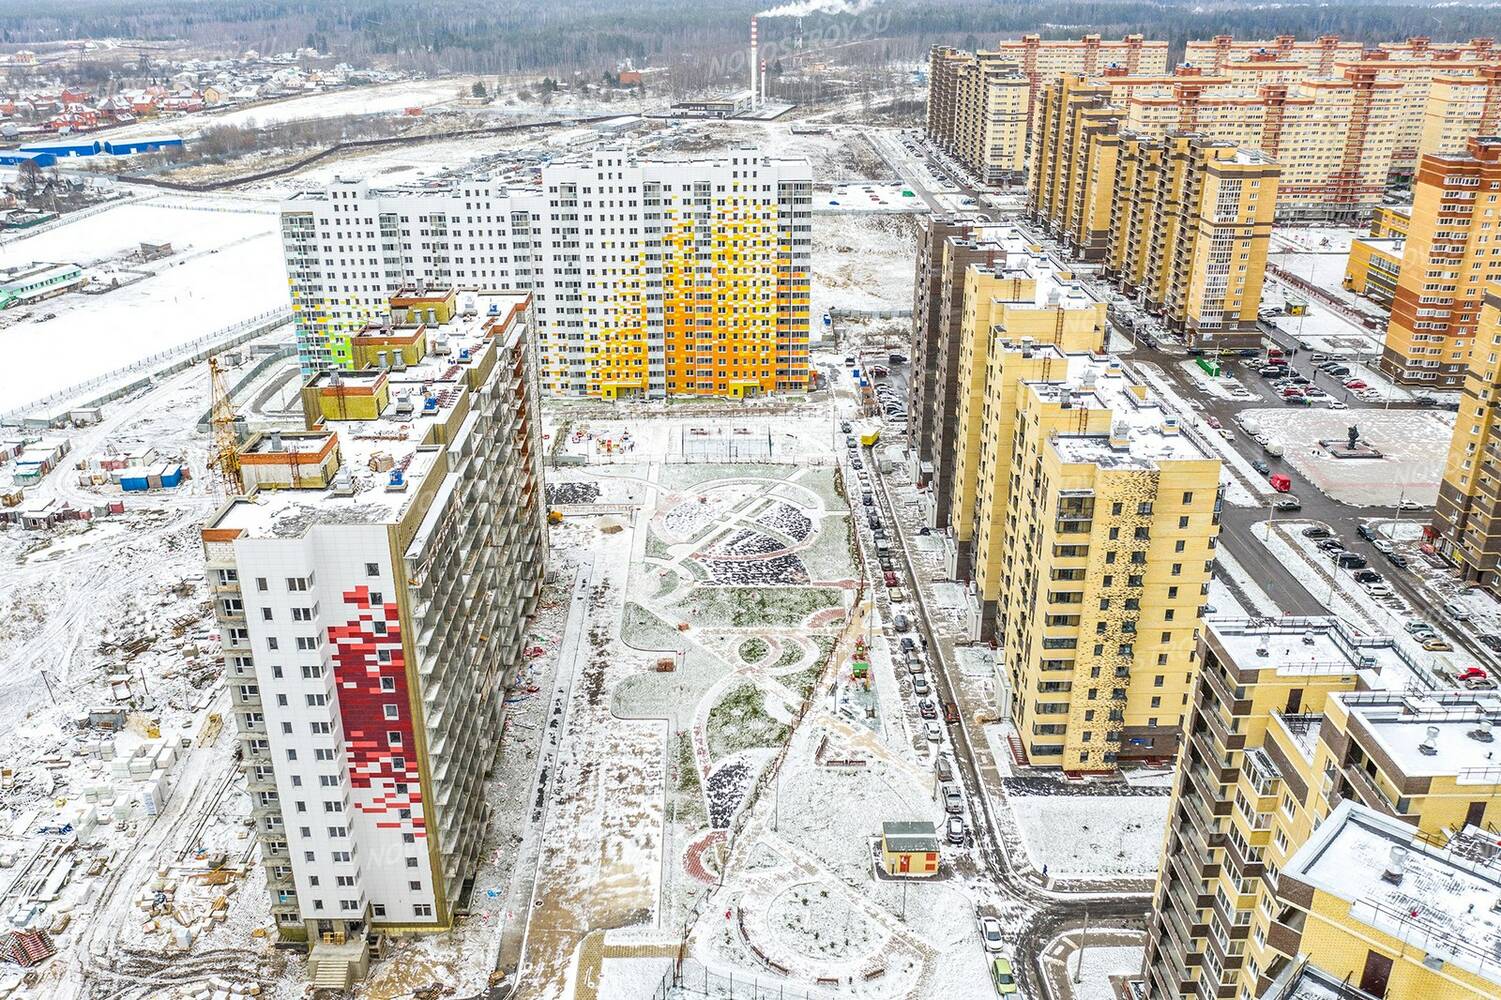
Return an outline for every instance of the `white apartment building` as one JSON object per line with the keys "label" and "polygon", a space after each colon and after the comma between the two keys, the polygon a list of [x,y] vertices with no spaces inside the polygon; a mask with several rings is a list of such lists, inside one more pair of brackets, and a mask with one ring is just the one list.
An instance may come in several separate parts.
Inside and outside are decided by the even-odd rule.
{"label": "white apartment building", "polygon": [[356,180],[336,180],[327,190],[296,194],[282,206],[282,230],[302,362],[306,371],[350,366],[349,335],[382,313],[389,296],[404,287],[454,284],[529,289],[533,295],[542,388],[557,394],[608,397],[689,394],[737,396],[804,388],[807,383],[812,177],[807,161],[771,159],[746,148],[716,159],[640,160],[621,147],[606,147],[584,161],[550,164],[541,170],[542,191],[520,190],[478,174],[439,188],[380,190]]}
{"label": "white apartment building", "polygon": [[239,454],[249,492],[226,503],[201,530],[255,822],[279,937],[313,942],[314,984],[345,986],[368,962],[367,934],[446,929],[468,890],[490,823],[482,783],[497,760],[506,692],[521,658],[523,634],[539,594],[545,558],[537,392],[529,344],[529,298],[522,294],[449,293],[452,318],[377,328],[356,339],[356,355],[380,349],[383,365],[314,373],[303,384],[306,431],[255,435]]}

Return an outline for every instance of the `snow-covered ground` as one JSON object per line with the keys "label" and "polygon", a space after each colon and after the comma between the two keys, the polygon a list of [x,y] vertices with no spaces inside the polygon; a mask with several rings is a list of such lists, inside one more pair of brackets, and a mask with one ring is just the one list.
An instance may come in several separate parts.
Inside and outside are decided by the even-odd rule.
{"label": "snow-covered ground", "polygon": [[[848,215],[816,214],[812,221],[815,263],[810,299],[810,319],[815,326],[829,309],[909,312],[912,306],[912,280],[916,251],[916,224],[909,216],[865,214]],[[909,331],[910,320],[904,320]]]}
{"label": "snow-covered ground", "polygon": [[[7,267],[35,260],[91,263],[116,257],[143,242],[172,243],[173,256],[127,267],[149,273],[144,279],[101,294],[70,293],[0,316],[9,322],[0,329],[0,343],[8,362],[0,368],[0,412],[15,408],[67,387],[107,374],[287,304],[286,279],[275,209],[225,197],[191,198],[172,196],[122,204],[0,248],[0,259]],[[116,263],[93,270],[96,286],[107,286]]]}
{"label": "snow-covered ground", "polygon": [[[1282,407],[1248,412],[1269,439],[1284,446],[1284,459],[1325,494],[1336,500],[1369,505],[1394,505],[1405,499],[1429,506],[1435,501],[1453,429],[1454,415],[1443,411],[1383,410],[1371,409],[1335,411],[1324,409]],[[1341,459],[1332,457],[1318,442],[1331,439],[1343,446],[1350,426],[1357,426],[1361,438],[1383,453],[1380,459]]]}
{"label": "snow-covered ground", "polygon": [[1041,871],[1045,865],[1052,879],[1119,877],[1146,878],[1156,874],[1169,807],[1169,795],[1102,796],[1063,794],[1042,796],[1010,796],[1008,802],[1017,819],[1034,869]]}

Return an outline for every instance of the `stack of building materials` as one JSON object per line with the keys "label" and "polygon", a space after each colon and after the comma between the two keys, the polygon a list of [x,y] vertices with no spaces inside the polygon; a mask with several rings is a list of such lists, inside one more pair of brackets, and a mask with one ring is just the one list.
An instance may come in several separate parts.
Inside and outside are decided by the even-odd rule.
{"label": "stack of building materials", "polygon": [[47,933],[40,930],[22,930],[0,934],[0,959],[27,967],[34,967],[54,954],[55,950]]}

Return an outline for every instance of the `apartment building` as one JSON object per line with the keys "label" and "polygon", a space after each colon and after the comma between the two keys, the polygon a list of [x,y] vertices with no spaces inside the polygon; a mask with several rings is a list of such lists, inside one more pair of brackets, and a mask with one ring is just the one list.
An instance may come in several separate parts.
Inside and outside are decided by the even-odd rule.
{"label": "apartment building", "polygon": [[1378,238],[1400,238],[1405,239],[1411,227],[1412,207],[1409,203],[1405,205],[1382,205],[1373,210],[1370,225],[1370,236]]}
{"label": "apartment building", "polygon": [[519,190],[479,173],[438,187],[380,190],[363,181],[336,180],[328,189],[295,194],[282,207],[282,230],[300,353],[305,372],[350,365],[349,337],[381,314],[395,290],[420,284],[520,288],[533,291],[540,382],[549,393],[600,397],[695,395],[737,397],[806,388],[808,376],[808,297],[811,260],[811,169],[806,161],[771,159],[744,148],[718,159],[641,160],[620,147],[608,147],[583,160],[548,164],[541,172],[542,190]]}
{"label": "apartment building", "polygon": [[1456,389],[1465,383],[1471,344],[1474,340],[1486,284],[1501,280],[1501,246],[1493,241],[1495,226],[1501,222],[1501,137],[1472,138],[1465,154],[1425,155],[1417,174],[1410,225],[1379,367],[1383,373],[1401,383]]}
{"label": "apartment building", "polygon": [[1264,154],[1192,133],[1171,132],[1159,139],[1122,130],[1120,111],[1103,102],[1102,89],[1078,77],[1066,77],[1044,92],[1046,123],[1036,145],[1038,169],[1029,179],[1028,215],[1084,260],[1105,262],[1105,272],[1195,346],[1236,346],[1255,343],[1260,336],[1256,324],[1270,234],[1280,189],[1281,167]]}
{"label": "apartment building", "polygon": [[[1014,335],[1008,308],[989,318],[993,333],[973,339],[962,362],[959,439],[947,556],[956,577],[968,581],[970,634],[999,644],[998,681],[1031,763],[1078,772],[1111,770],[1127,759],[1168,759],[1176,750],[1194,670],[1194,641],[1210,576],[1218,532],[1220,462],[1178,432],[1175,418],[1111,356],[1070,350],[1070,345],[1097,337],[1103,313],[1081,298],[1052,318],[1057,343]],[[971,267],[971,280],[981,282],[983,268]]]}
{"label": "apartment building", "polygon": [[1439,553],[1458,568],[1465,581],[1495,589],[1501,581],[1501,451],[1501,423],[1496,418],[1495,401],[1501,397],[1501,283],[1493,283],[1485,289],[1475,341],[1470,354],[1455,428],[1428,536]]}
{"label": "apartment building", "polygon": [[1382,238],[1367,236],[1352,240],[1342,285],[1345,289],[1366,296],[1376,302],[1389,306],[1393,301],[1400,275],[1401,260],[1404,252],[1405,240],[1401,238]]}
{"label": "apartment building", "polygon": [[202,526],[202,541],[220,627],[244,770],[279,939],[312,942],[310,979],[321,987],[344,988],[368,963],[367,935],[446,930],[466,903],[491,820],[483,785],[497,760],[506,693],[520,662],[526,625],[535,610],[545,565],[537,380],[530,343],[531,297],[523,293],[413,290],[391,306],[392,321],[351,336],[352,367],[315,372],[302,385],[305,430],[255,435],[239,451],[246,493],[227,502]]}
{"label": "apartment building", "polygon": [[[1187,998],[1292,996],[1296,993],[1267,993],[1313,968],[1349,984],[1363,981],[1368,949],[1351,950],[1327,922],[1339,910],[1344,929],[1380,927],[1359,914],[1371,887],[1361,880],[1388,861],[1387,853],[1351,865],[1343,906],[1315,906],[1307,879],[1328,830],[1337,830],[1351,811],[1413,839],[1439,840],[1466,826],[1487,827],[1501,820],[1501,771],[1490,760],[1490,730],[1501,711],[1493,695],[1482,692],[1440,692],[1424,658],[1408,653],[1408,644],[1357,632],[1334,618],[1210,621],[1204,627],[1186,744],[1180,757],[1144,966],[1150,996]],[[1403,973],[1436,989],[1432,992],[1373,992],[1378,996],[1495,996],[1438,988],[1448,979],[1464,983],[1464,974],[1434,964],[1438,978],[1421,980],[1421,953]],[[1381,935],[1364,935],[1380,954],[1400,961],[1401,947],[1389,949]]]}
{"label": "apartment building", "polygon": [[1031,85],[1013,61],[998,53],[982,51],[971,53],[935,45],[930,54],[929,98],[926,125],[926,136],[983,184],[1000,185],[1020,180],[1025,171]]}
{"label": "apartment building", "polygon": [[1501,130],[1501,62],[1477,65],[1467,73],[1435,76],[1430,83],[1416,155],[1420,157],[1426,153],[1452,154],[1465,152],[1470,138],[1493,135]]}
{"label": "apartment building", "polygon": [[1184,62],[1217,75],[1227,75],[1233,67],[1243,64],[1266,63],[1292,63],[1301,66],[1309,75],[1330,76],[1337,60],[1359,58],[1365,49],[1359,41],[1341,39],[1339,35],[1325,35],[1312,40],[1299,40],[1290,34],[1264,40],[1236,40],[1232,35],[1222,34],[1206,40],[1188,40],[1185,45]]}
{"label": "apartment building", "polygon": [[1075,40],[1045,40],[1035,34],[1027,34],[1018,39],[1000,40],[991,51],[1016,64],[1030,83],[1034,105],[1042,88],[1062,75],[1075,74],[1093,76],[1113,67],[1121,69],[1128,75],[1160,75],[1169,72],[1168,43],[1164,40],[1148,40],[1138,34],[1124,36],[1120,41],[1106,41],[1094,33]]}
{"label": "apartment building", "polygon": [[[1088,357],[1104,349],[1107,307],[1063,269],[1025,243],[1025,238],[1010,233],[981,240],[987,259],[971,263],[950,277],[963,287],[949,325],[955,336],[943,362],[944,407],[954,415],[933,440],[933,451],[940,457],[927,498],[933,526],[948,529],[945,539],[950,574],[954,579],[977,583],[975,593],[985,595],[972,607],[971,633],[987,639],[993,637],[997,582],[993,569],[985,575],[984,586],[978,586],[975,544],[983,526],[1005,509],[1005,477],[998,470],[1009,462],[1016,412],[1015,393],[1019,378],[1065,377],[1065,357]],[[982,568],[994,560],[988,549],[977,560]]]}

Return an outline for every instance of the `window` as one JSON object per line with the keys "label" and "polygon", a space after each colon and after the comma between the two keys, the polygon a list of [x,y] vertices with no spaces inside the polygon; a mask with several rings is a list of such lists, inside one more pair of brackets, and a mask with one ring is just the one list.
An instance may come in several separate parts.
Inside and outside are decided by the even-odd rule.
{"label": "window", "polygon": [[388,745],[393,747],[402,745],[403,739],[402,733],[398,731],[388,731],[387,736]]}
{"label": "window", "polygon": [[385,720],[398,720],[400,717],[398,705],[393,703],[383,704],[383,712]]}
{"label": "window", "polygon": [[380,566],[376,563],[371,563],[367,562],[365,565],[365,571],[367,576],[372,577],[376,577],[380,575]]}
{"label": "window", "polygon": [[419,864],[419,859],[415,857],[407,857],[405,860],[407,868],[417,868]]}
{"label": "window", "polygon": [[263,592],[268,590],[268,582],[266,578],[262,577],[256,577],[256,589]]}
{"label": "window", "polygon": [[263,607],[261,610],[263,621],[273,621],[273,612],[271,608],[267,607]]}
{"label": "window", "polygon": [[432,917],[432,906],[429,904],[415,904],[413,908],[413,912],[415,916],[424,917]]}
{"label": "window", "polygon": [[384,904],[372,904],[372,915],[376,917],[384,917],[386,914],[386,909]]}
{"label": "window", "polygon": [[266,640],[267,649],[273,651],[278,650],[279,646],[278,639],[275,637],[268,637]]}
{"label": "window", "polygon": [[394,677],[380,677],[380,690],[384,692],[394,692],[396,688]]}
{"label": "window", "polygon": [[413,891],[420,891],[422,888],[422,883],[418,880],[409,880],[409,889]]}

